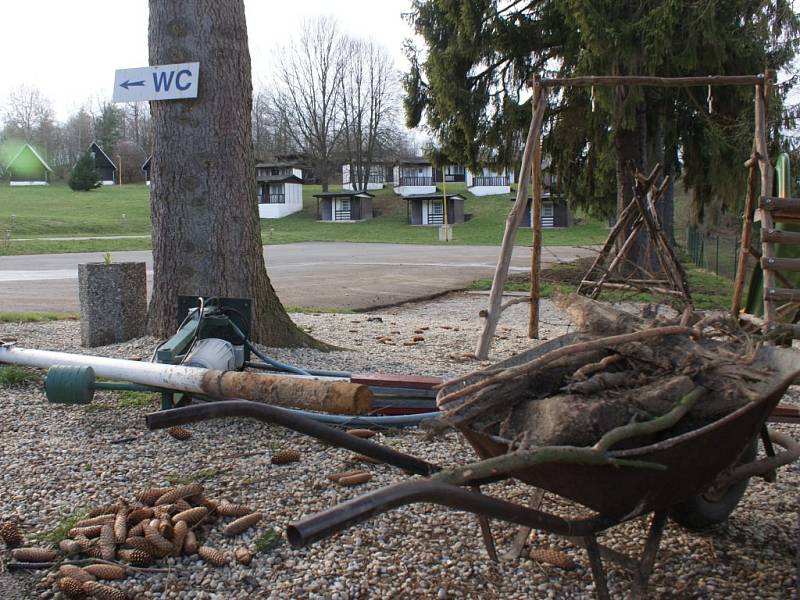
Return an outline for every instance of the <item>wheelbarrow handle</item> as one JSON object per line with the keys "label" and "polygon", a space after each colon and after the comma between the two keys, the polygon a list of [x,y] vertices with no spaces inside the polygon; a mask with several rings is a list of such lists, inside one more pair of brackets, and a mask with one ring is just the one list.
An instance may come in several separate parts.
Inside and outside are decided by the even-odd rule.
{"label": "wheelbarrow handle", "polygon": [[288,524],[287,537],[292,547],[302,547],[313,543],[400,506],[416,503],[432,503],[558,534],[568,536],[582,536],[595,533],[616,524],[617,520],[599,515],[585,519],[569,520],[453,485],[431,480],[412,480],[385,487],[363,495],[301,520]]}
{"label": "wheelbarrow handle", "polygon": [[362,454],[419,475],[428,476],[440,470],[438,466],[428,462],[345,432],[284,409],[258,402],[242,400],[218,401],[150,413],[145,416],[147,427],[151,429],[161,429],[184,424],[213,419],[233,417],[242,417],[253,418],[263,422],[272,423],[315,438],[321,441]]}

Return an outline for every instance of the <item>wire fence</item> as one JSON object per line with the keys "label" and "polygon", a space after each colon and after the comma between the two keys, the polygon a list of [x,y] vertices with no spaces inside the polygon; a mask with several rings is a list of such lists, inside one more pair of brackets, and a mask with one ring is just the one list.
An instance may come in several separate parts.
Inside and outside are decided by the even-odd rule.
{"label": "wire fence", "polygon": [[731,280],[735,279],[740,248],[740,235],[734,236],[705,232],[696,227],[689,226],[682,232],[676,231],[676,243],[684,249],[690,261],[696,266]]}

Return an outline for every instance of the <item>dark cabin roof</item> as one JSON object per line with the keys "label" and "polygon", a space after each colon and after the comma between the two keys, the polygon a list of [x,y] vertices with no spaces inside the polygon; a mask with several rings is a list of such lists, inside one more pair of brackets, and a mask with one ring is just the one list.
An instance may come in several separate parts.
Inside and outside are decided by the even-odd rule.
{"label": "dark cabin roof", "polygon": [[20,149],[14,156],[8,164],[7,167],[10,171],[16,161],[25,159],[26,149],[28,150],[27,154],[33,156],[48,171],[52,172],[51,168],[31,145],[26,143]]}
{"label": "dark cabin roof", "polygon": [[341,191],[339,192],[322,192],[318,194],[314,194],[313,197],[321,199],[345,198],[360,197],[360,198],[367,197],[374,197],[374,194],[371,194],[365,191],[355,191],[351,192],[345,191]]}
{"label": "dark cabin roof", "polygon": [[271,162],[256,162],[256,168],[301,168],[301,166],[296,163],[288,162],[276,161]]}
{"label": "dark cabin roof", "polygon": [[115,164],[102,148],[98,145],[96,141],[93,141],[88,148],[88,152],[95,152],[95,169],[98,165],[98,154],[102,155],[107,162],[107,166],[109,166],[116,170],[117,168]]}
{"label": "dark cabin roof", "polygon": [[256,182],[269,183],[297,183],[302,184],[303,180],[295,175],[293,174],[286,174],[282,175],[260,175],[256,177]]}
{"label": "dark cabin roof", "polygon": [[[549,201],[552,200],[566,200],[565,196],[562,194],[552,194],[549,192],[545,191],[541,193],[541,198]],[[513,202],[516,200],[516,197],[512,195],[509,199]],[[532,197],[530,194],[527,201],[532,202]]]}
{"label": "dark cabin roof", "polygon": [[431,165],[432,163],[428,160],[422,157],[411,157],[409,158],[405,158],[398,160],[398,164],[403,165]]}
{"label": "dark cabin roof", "polygon": [[[424,194],[412,194],[404,195],[401,197],[407,200],[411,200],[442,199],[443,195],[442,193],[426,193]],[[457,194],[447,194],[446,196],[448,200],[453,199],[464,200],[464,196]]]}

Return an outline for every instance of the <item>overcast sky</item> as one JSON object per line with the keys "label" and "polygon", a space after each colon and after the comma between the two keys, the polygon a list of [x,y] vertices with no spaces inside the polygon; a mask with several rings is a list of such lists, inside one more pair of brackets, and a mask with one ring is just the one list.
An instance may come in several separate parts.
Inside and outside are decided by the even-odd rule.
{"label": "overcast sky", "polygon": [[[115,69],[146,66],[148,62],[147,30],[148,22],[148,0],[81,0],[74,2],[59,0],[1,0],[0,16],[3,25],[0,37],[0,106],[5,104],[9,91],[23,84],[37,86],[52,102],[59,120],[63,120],[91,98],[110,99]],[[290,41],[299,29],[303,20],[321,14],[333,15],[344,32],[376,39],[387,47],[401,70],[407,66],[401,51],[403,40],[413,34],[400,15],[409,9],[409,0],[245,0],[254,85],[268,81],[274,47]]]}

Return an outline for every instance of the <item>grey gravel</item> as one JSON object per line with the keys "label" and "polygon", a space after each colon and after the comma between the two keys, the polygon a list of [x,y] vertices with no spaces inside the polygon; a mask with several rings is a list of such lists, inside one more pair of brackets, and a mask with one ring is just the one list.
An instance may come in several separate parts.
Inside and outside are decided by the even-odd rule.
{"label": "grey gravel", "polygon": [[[158,406],[124,406],[115,393],[97,393],[93,404],[83,407],[48,406],[38,385],[19,388],[0,388],[0,519],[17,519],[26,535],[49,531],[73,513],[120,498],[130,498],[143,487],[167,484],[170,477],[206,474],[207,495],[249,505],[267,515],[257,527],[234,538],[224,538],[219,527],[210,529],[205,542],[230,554],[241,544],[254,549],[257,538],[271,527],[282,535],[287,523],[363,493],[407,478],[389,465],[355,464],[349,452],[324,445],[288,430],[239,419],[190,425],[193,437],[186,443],[144,428],[143,415]],[[579,566],[569,572],[521,558],[494,565],[485,554],[476,517],[428,505],[401,508],[306,549],[292,550],[283,537],[275,548],[256,555],[248,568],[235,563],[216,569],[193,557],[171,558],[156,566],[172,568],[168,574],[138,574],[117,585],[136,598],[223,599],[268,598],[572,598],[592,598],[594,588],[584,552],[555,536],[536,531],[529,539],[530,546],[564,550]],[[798,537],[798,464],[783,468],[775,484],[754,480],[740,506],[727,523],[705,534],[692,533],[669,523],[651,581],[650,597],[661,599],[788,599],[796,590],[794,559]],[[476,313],[487,304],[485,295],[455,294],[440,299],[367,314],[292,314],[296,322],[319,338],[348,350],[325,353],[305,349],[269,351],[273,357],[308,367],[346,370],[452,376],[474,369],[479,363],[455,360],[449,355],[472,351],[482,324]],[[16,336],[20,346],[93,353],[116,357],[149,356],[157,341],[148,337],[97,349],[81,349],[78,322],[0,324],[0,337]],[[464,440],[452,432],[429,442],[417,429],[382,431],[375,441],[444,465],[462,464],[476,457]],[[4,573],[5,553],[0,561],[0,598],[60,598],[52,578],[42,573]],[[516,305],[504,313],[492,351],[492,362],[529,348],[525,305]],[[639,518],[604,534],[602,541],[624,552],[641,549],[647,521]],[[371,482],[355,488],[341,488],[328,481],[327,474],[357,466],[373,473]],[[543,302],[542,338],[556,337],[568,329],[565,319],[551,303]],[[485,492],[523,504],[531,498],[531,487],[506,482],[485,487]],[[629,579],[620,569],[608,568],[612,598],[625,598],[630,590]],[[302,451],[302,461],[280,466],[270,464],[271,453],[287,447]],[[561,514],[577,514],[576,506],[547,494],[543,508]],[[502,523],[492,522],[501,552],[512,540],[516,528]],[[778,428],[800,437],[799,427],[778,424]],[[402,346],[416,334],[426,338],[414,346]],[[797,402],[800,392],[794,387],[785,401]],[[389,335],[396,345],[381,344],[376,338]]]}

